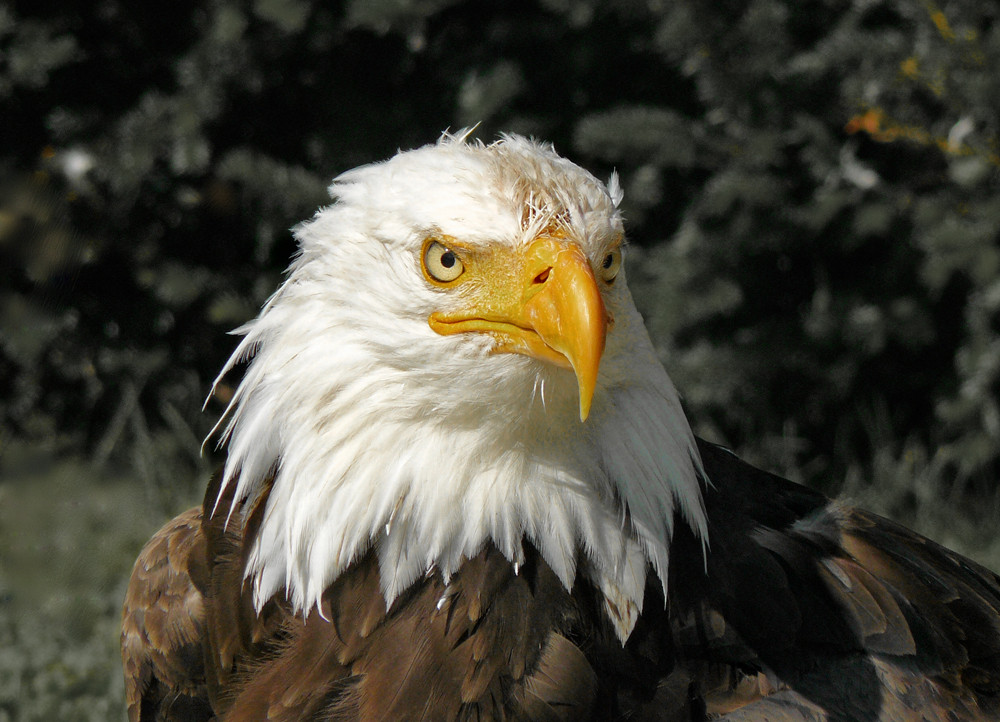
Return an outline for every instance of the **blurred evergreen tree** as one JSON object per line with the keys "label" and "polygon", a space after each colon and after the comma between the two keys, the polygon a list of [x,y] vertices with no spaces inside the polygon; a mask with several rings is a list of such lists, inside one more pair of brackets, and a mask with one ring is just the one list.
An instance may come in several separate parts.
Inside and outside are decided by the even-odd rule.
{"label": "blurred evergreen tree", "polygon": [[200,414],[202,398],[233,344],[223,334],[251,316],[275,286],[293,248],[287,229],[325,202],[328,179],[341,171],[435,139],[442,129],[482,123],[476,134],[487,141],[503,130],[537,135],[605,177],[614,168],[622,174],[632,246],[630,266],[639,301],[698,429],[780,470],[833,489],[850,464],[864,464],[881,444],[917,443],[940,454],[956,483],[995,478],[1000,444],[998,308],[1000,304],[997,87],[1000,82],[1000,11],[988,4],[918,0],[535,1],[383,0],[184,0],[161,10],[120,0],[87,3],[47,0],[0,6],[0,187],[0,423],[6,435],[55,436],[86,445],[99,460],[125,455],[158,486],[192,463],[219,404]]}

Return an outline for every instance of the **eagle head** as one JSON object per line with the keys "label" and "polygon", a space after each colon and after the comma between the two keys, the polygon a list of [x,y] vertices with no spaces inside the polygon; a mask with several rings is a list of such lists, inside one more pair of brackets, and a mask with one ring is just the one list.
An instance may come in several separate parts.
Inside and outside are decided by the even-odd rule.
{"label": "eagle head", "polygon": [[236,484],[234,504],[266,494],[265,509],[246,567],[258,608],[279,592],[304,613],[318,604],[324,591],[360,554],[376,551],[387,605],[420,576],[438,572],[446,579],[490,541],[518,568],[526,540],[535,546],[568,589],[581,572],[597,584],[621,640],[627,639],[640,609],[649,568],[665,584],[670,542],[676,517],[706,539],[701,462],[676,392],[659,362],[628,290],[622,259],[621,193],[614,175],[607,186],[545,145],[510,134],[491,144],[470,141],[464,133],[343,174],[330,187],[335,202],[295,229],[300,248],[283,283],[255,319],[237,331],[245,336],[222,372],[247,359],[251,361],[221,422],[228,451],[222,489]]}

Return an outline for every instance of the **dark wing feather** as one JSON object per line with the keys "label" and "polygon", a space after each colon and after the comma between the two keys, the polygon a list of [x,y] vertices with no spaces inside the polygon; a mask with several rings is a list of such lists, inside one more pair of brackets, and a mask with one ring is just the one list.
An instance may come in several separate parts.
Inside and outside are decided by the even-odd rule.
{"label": "dark wing feather", "polygon": [[537,668],[527,681],[525,688],[524,710],[529,718],[549,722],[574,722],[586,717],[593,704],[597,683],[595,672],[581,649],[560,634],[552,632],[548,638]]}
{"label": "dark wing feather", "polygon": [[722,449],[702,443],[701,450],[712,485],[706,496],[712,546],[705,573],[697,541],[681,528],[675,540],[670,581],[672,622],[696,696],[727,719],[813,719],[846,720],[987,720],[1000,714],[1000,580],[995,574],[886,519],[831,501],[819,494],[746,465]]}

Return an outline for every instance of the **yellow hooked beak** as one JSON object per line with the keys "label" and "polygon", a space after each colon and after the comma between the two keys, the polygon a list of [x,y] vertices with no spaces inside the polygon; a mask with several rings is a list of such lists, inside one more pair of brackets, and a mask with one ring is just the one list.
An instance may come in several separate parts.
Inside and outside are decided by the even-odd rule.
{"label": "yellow hooked beak", "polygon": [[587,258],[578,246],[561,238],[546,235],[538,238],[526,247],[479,257],[472,251],[466,273],[474,279],[471,307],[458,312],[430,314],[429,326],[441,335],[469,332],[490,333],[496,341],[494,352],[520,353],[573,370],[578,382],[580,420],[585,421],[589,414],[610,321],[598,284]]}

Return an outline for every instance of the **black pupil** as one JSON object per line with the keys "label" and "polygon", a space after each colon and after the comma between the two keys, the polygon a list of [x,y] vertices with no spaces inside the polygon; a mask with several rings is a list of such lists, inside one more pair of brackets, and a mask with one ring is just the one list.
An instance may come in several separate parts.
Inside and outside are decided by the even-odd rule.
{"label": "black pupil", "polygon": [[603,264],[603,268],[608,269],[612,266],[613,260],[613,254],[608,254],[604,260]]}
{"label": "black pupil", "polygon": [[440,262],[443,267],[449,269],[455,265],[456,261],[456,257],[454,253],[450,251],[446,251],[441,255]]}

